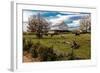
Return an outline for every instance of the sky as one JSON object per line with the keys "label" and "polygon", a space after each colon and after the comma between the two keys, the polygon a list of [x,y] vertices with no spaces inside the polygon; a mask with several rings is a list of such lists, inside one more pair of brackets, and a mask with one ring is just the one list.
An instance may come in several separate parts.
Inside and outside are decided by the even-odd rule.
{"label": "sky", "polygon": [[87,13],[77,12],[79,13],[73,12],[69,12],[65,11],[67,12],[58,11],[60,12],[56,11],[43,11],[29,10],[23,10],[23,23],[24,21],[23,26],[23,27],[26,32],[27,28],[26,26],[28,25],[24,23],[27,23],[28,22],[28,18],[34,15],[38,15],[36,14],[40,13],[40,16],[44,18],[49,22],[52,24],[50,25],[57,25],[62,22],[63,22],[67,25],[69,25],[67,26],[72,28],[73,27],[79,27],[80,23],[79,25],[80,19],[83,19],[84,17],[89,15],[91,13]]}

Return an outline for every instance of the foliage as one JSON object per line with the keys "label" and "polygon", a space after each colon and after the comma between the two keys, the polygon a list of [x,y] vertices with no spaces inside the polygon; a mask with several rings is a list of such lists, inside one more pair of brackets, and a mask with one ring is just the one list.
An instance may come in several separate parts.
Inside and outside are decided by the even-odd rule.
{"label": "foliage", "polygon": [[53,48],[49,47],[47,47],[39,43],[37,43],[35,44],[34,45],[31,50],[30,52],[32,53],[32,57],[34,58],[38,58],[37,57],[41,60],[39,61],[52,61],[56,60],[57,56],[56,57],[56,52],[55,54]]}
{"label": "foliage", "polygon": [[23,50],[25,51],[29,51],[29,50],[32,46],[33,44],[30,38],[30,40],[25,40],[27,39],[23,38]]}

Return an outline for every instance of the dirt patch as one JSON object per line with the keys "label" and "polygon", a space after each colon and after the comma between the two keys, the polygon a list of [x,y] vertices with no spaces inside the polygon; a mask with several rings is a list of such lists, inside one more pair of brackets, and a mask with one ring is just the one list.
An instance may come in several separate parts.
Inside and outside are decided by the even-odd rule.
{"label": "dirt patch", "polygon": [[39,56],[38,58],[33,58],[31,53],[30,53],[26,51],[24,51],[23,56],[23,62],[39,62],[40,60]]}

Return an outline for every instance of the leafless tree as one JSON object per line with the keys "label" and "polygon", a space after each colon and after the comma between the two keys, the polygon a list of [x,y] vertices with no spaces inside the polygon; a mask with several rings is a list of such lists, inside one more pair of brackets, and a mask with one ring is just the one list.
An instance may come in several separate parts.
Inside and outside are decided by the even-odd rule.
{"label": "leafless tree", "polygon": [[29,18],[28,27],[27,27],[29,32],[35,32],[37,37],[40,38],[42,38],[44,34],[46,34],[48,31],[49,27],[49,23],[46,19],[39,15],[41,14],[39,12],[38,14],[33,16]]}
{"label": "leafless tree", "polygon": [[83,32],[91,32],[91,16],[89,15],[87,16],[85,16],[83,20],[82,18],[80,21],[80,30]]}

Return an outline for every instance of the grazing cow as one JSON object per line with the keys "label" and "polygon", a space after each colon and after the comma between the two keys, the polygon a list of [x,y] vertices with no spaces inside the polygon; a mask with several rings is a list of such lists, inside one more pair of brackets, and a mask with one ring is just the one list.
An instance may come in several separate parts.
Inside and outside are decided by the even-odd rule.
{"label": "grazing cow", "polygon": [[75,36],[77,36],[81,34],[79,32],[75,32]]}
{"label": "grazing cow", "polygon": [[43,34],[46,36],[48,36],[48,34]]}
{"label": "grazing cow", "polygon": [[65,35],[61,35],[61,38],[65,39]]}
{"label": "grazing cow", "polygon": [[49,35],[51,35],[52,38],[55,34],[54,33]]}
{"label": "grazing cow", "polygon": [[55,32],[54,31],[50,31],[47,33],[51,35],[51,37],[53,37]]}
{"label": "grazing cow", "polygon": [[75,36],[79,36],[81,32],[80,30],[75,30],[71,33],[75,34]]}

